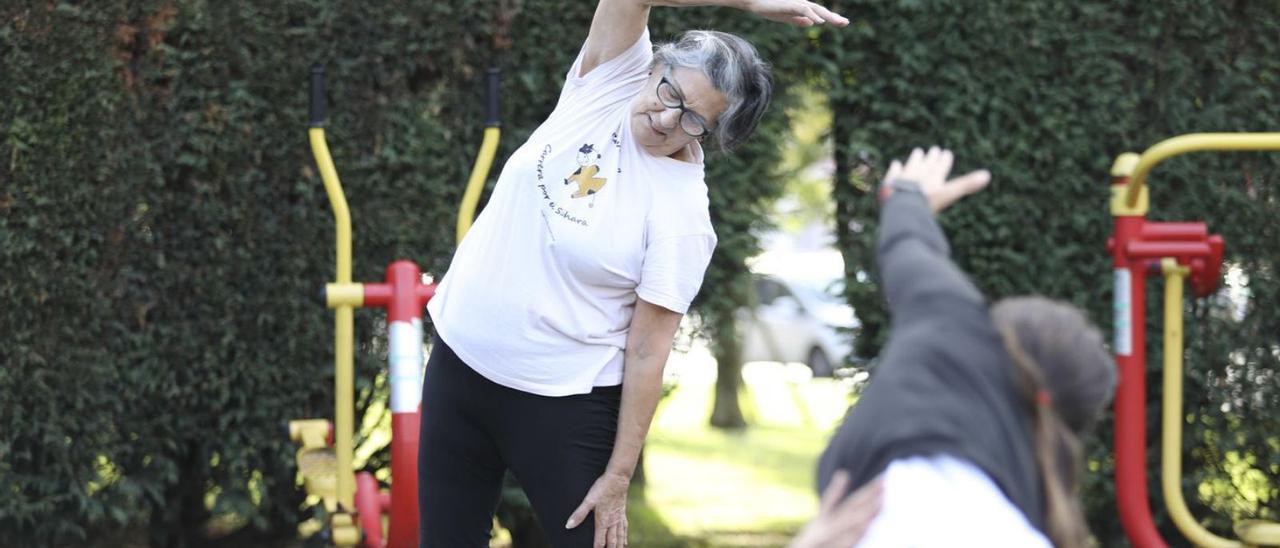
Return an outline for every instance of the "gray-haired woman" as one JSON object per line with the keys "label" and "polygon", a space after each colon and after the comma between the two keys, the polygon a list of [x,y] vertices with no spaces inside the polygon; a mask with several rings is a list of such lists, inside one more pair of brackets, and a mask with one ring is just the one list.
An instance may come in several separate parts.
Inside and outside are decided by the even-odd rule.
{"label": "gray-haired woman", "polygon": [[571,68],[554,111],[506,163],[488,205],[460,246],[429,308],[437,334],[424,381],[419,461],[420,537],[422,546],[486,546],[504,471],[509,468],[519,479],[554,546],[623,546],[626,541],[626,493],[661,390],[661,377],[679,321],[698,291],[716,241],[709,215],[701,143],[709,137],[726,150],[751,135],[770,101],[769,71],[752,46],[734,35],[697,30],[653,51],[646,24],[651,5],[726,5],[793,25],[847,24],[847,20],[811,2],[796,0],[726,0],[701,2],[626,0],[600,0],[585,44]]}

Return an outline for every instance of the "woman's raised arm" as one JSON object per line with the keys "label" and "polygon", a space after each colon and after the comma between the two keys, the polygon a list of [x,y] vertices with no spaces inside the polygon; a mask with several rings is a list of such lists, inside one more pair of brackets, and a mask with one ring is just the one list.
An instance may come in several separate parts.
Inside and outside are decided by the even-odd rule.
{"label": "woman's raised arm", "polygon": [[802,27],[829,23],[838,26],[848,25],[848,20],[816,3],[803,0],[599,0],[584,48],[584,58],[578,76],[584,76],[596,67],[619,55],[637,41],[647,26],[649,11],[652,6],[686,7],[691,6],[722,6],[738,8],[772,20]]}
{"label": "woman's raised arm", "polygon": [[895,160],[885,176],[881,196],[883,202],[877,252],[877,264],[894,325],[911,322],[914,318],[934,315],[958,302],[983,302],[982,295],[950,259],[950,250],[945,236],[933,216],[965,195],[982,190],[990,180],[989,172],[981,170],[948,180],[953,158],[950,151],[935,147],[926,152],[916,148],[904,165]]}

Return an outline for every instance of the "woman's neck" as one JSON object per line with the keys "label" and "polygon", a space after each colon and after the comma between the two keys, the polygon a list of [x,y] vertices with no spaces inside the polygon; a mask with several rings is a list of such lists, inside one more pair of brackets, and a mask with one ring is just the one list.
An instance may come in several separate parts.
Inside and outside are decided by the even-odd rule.
{"label": "woman's neck", "polygon": [[697,159],[698,155],[693,148],[698,145],[696,141],[688,144],[669,155],[670,158],[687,163],[698,163]]}

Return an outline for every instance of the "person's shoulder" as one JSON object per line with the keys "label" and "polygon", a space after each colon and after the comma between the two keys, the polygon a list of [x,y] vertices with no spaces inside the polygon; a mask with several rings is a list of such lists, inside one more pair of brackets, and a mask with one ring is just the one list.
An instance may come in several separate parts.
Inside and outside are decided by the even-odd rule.
{"label": "person's shoulder", "polygon": [[647,26],[639,37],[626,48],[607,58],[590,63],[586,63],[587,47],[586,43],[566,75],[566,88],[575,87],[584,87],[594,84],[601,84],[622,77],[632,77],[639,73],[646,72],[653,59],[653,47]]}
{"label": "person's shoulder", "polygon": [[642,151],[636,151],[645,176],[651,181],[651,186],[658,192],[688,197],[700,196],[705,197],[708,193],[708,187],[705,180],[705,166],[699,157],[680,159],[673,157],[654,156]]}
{"label": "person's shoulder", "polygon": [[700,179],[688,180],[667,180],[651,180],[652,194],[649,202],[650,206],[646,216],[651,238],[658,239],[677,236],[704,236],[714,243],[716,239],[715,232],[711,221],[709,199],[706,186]]}
{"label": "person's shoulder", "polygon": [[694,175],[686,174],[664,174],[664,176],[656,176],[649,181],[653,198],[654,208],[668,216],[687,217],[693,219],[709,219],[710,201],[709,189],[701,174]]}

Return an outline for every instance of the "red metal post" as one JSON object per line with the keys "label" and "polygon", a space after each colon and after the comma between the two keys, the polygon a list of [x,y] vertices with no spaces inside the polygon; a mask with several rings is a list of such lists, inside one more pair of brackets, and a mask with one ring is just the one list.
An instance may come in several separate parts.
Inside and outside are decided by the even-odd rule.
{"label": "red metal post", "polygon": [[[1146,259],[1131,257],[1128,252],[1133,244],[1142,240],[1146,219],[1146,200],[1137,207],[1128,207],[1118,198],[1129,181],[1132,165],[1124,167],[1125,159],[1123,155],[1113,168],[1111,212],[1115,220],[1114,236],[1108,243],[1108,251],[1112,254],[1114,270],[1113,312],[1115,337],[1113,343],[1119,378],[1114,404],[1115,416],[1114,434],[1116,491],[1121,522],[1129,540],[1136,548],[1164,548],[1166,544],[1159,535],[1153,521],[1148,496],[1146,460],[1145,315],[1145,280],[1148,268]],[[1135,156],[1129,160],[1136,164]]]}
{"label": "red metal post", "polygon": [[[390,515],[387,542],[376,547],[408,548],[417,546],[418,530],[417,463],[419,434],[423,341],[422,309],[434,293],[435,285],[422,285],[420,269],[414,263],[401,260],[389,265],[386,272],[386,284],[365,284],[365,306],[379,306],[387,308],[389,377],[392,418],[391,466],[392,487],[389,503],[369,504],[375,508],[360,508],[361,512],[376,512],[379,516],[384,508]],[[366,532],[366,547],[375,548]],[[382,496],[363,499],[385,501]]]}
{"label": "red metal post", "polygon": [[1114,440],[1116,459],[1116,482],[1117,502],[1123,527],[1133,546],[1140,548],[1162,548],[1166,546],[1156,530],[1149,505],[1146,454],[1145,323],[1145,280],[1147,268],[1145,260],[1129,258],[1125,252],[1129,242],[1139,235],[1145,218],[1141,216],[1116,216],[1115,221],[1115,243],[1112,247],[1115,282],[1113,301],[1114,305],[1115,339],[1113,343],[1119,374],[1114,406],[1115,412]]}

